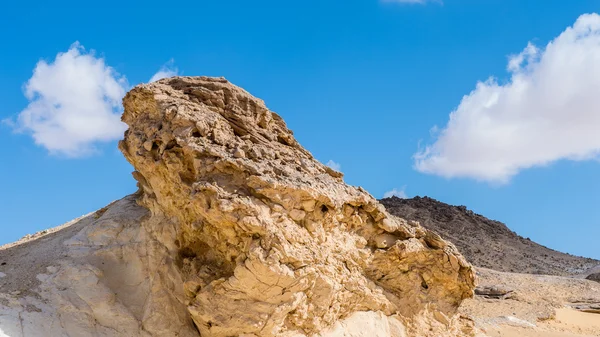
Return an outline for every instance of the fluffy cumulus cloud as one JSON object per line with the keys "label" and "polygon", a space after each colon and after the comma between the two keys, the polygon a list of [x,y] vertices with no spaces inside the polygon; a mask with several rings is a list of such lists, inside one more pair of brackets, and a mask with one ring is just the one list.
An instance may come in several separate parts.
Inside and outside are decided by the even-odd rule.
{"label": "fluffy cumulus cloud", "polygon": [[415,154],[415,167],[418,171],[448,177],[465,177],[497,183],[506,183],[521,170],[533,167],[547,165],[558,160],[582,160],[597,159],[600,152],[600,96],[597,91],[600,86],[600,16],[596,14],[587,14],[579,17],[573,26],[568,28],[544,47],[538,47],[530,43],[521,53],[510,57],[507,68],[511,78],[504,84],[493,78],[478,83],[473,91],[464,97],[457,108],[450,115],[449,121],[445,127],[437,131],[433,143]]}
{"label": "fluffy cumulus cloud", "polygon": [[385,198],[389,198],[393,196],[404,199],[408,198],[407,197],[404,186],[402,189],[393,188],[392,190],[385,192],[383,197]]}
{"label": "fluffy cumulus cloud", "polygon": [[338,163],[332,160],[330,160],[326,163],[326,167],[327,166],[337,171],[341,172],[341,165]]}
{"label": "fluffy cumulus cloud", "polygon": [[178,75],[179,72],[177,67],[174,66],[174,61],[172,58],[171,60],[162,66],[159,70],[159,71],[154,74],[149,81],[150,82],[158,81],[158,80]]}
{"label": "fluffy cumulus cloud", "polygon": [[124,95],[128,86],[125,78],[106,65],[104,59],[96,56],[93,52],[88,52],[78,43],[74,43],[67,52],[59,53],[53,62],[40,61],[36,66],[32,76],[24,86],[24,92],[29,104],[11,124],[18,131],[31,134],[36,144],[42,146],[52,153],[73,157],[85,155],[93,152],[95,143],[115,140],[121,138],[126,127],[120,120],[121,99]]}

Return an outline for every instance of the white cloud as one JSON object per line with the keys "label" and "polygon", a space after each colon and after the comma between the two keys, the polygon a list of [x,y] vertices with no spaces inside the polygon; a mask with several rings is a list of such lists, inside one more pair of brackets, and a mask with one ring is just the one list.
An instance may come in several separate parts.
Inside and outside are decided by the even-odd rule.
{"label": "white cloud", "polygon": [[339,163],[332,161],[334,160],[329,160],[326,164],[326,165],[334,170],[341,172],[341,165]]}
{"label": "white cloud", "polygon": [[531,43],[520,53],[509,58],[507,69],[512,77],[503,85],[493,78],[477,83],[476,88],[463,98],[456,110],[451,113],[448,124],[438,132],[434,143],[415,153],[415,167],[418,171],[448,177],[466,177],[484,181],[506,183],[521,170],[533,167],[546,165],[561,159],[576,160],[597,159],[600,152],[600,96],[597,91],[600,86],[600,16],[596,14],[587,14],[579,17],[573,26],[568,28],[544,48],[538,48]]}
{"label": "white cloud", "polygon": [[159,80],[165,78],[172,77],[178,75],[178,68],[174,66],[174,60],[172,59],[162,66],[158,72],[153,75],[149,81],[150,82],[158,81]]}
{"label": "white cloud", "polygon": [[49,152],[73,157],[85,155],[94,151],[94,143],[115,140],[121,138],[126,127],[120,120],[121,99],[128,87],[126,78],[118,74],[110,67],[106,65],[103,58],[97,58],[93,52],[88,52],[76,41],[67,52],[57,54],[54,62],[39,61],[34,70],[33,75],[24,86],[25,95],[29,101],[29,105],[19,113],[16,121],[5,121],[18,131],[31,134],[36,144],[45,147]]}
{"label": "white cloud", "polygon": [[406,193],[405,191],[405,187],[401,188],[403,189],[398,190],[397,188],[393,188],[392,190],[385,192],[383,197],[385,198],[389,198],[393,196],[404,199],[408,198]]}

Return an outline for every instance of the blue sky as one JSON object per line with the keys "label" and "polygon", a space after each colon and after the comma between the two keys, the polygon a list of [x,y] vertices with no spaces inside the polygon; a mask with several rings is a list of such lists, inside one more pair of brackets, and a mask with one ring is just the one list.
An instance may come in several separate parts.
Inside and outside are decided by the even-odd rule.
{"label": "blue sky", "polygon": [[223,76],[266,101],[268,107],[282,115],[300,142],[324,163],[331,161],[340,166],[348,183],[362,186],[379,198],[391,191],[409,196],[427,195],[451,204],[465,205],[483,215],[504,222],[518,233],[557,250],[600,258],[597,239],[600,235],[600,168],[598,164],[600,105],[595,93],[600,84],[600,17],[581,15],[600,11],[598,1],[512,0],[453,0],[406,3],[399,1],[226,1],[182,1],[166,6],[159,1],[129,2],[108,0],[100,2],[64,1],[30,1],[25,4],[4,4],[0,14],[0,98],[0,142],[5,145],[0,167],[0,244],[65,222],[135,191],[132,169],[115,147],[121,129],[111,116],[119,114],[118,97],[136,83],[149,81],[158,72],[198,75]]}

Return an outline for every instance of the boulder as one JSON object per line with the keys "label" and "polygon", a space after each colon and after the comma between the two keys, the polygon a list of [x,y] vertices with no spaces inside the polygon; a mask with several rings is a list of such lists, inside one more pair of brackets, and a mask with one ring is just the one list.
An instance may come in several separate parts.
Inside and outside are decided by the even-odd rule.
{"label": "boulder", "polygon": [[594,273],[589,275],[585,278],[592,281],[600,282],[600,273]]}
{"label": "boulder", "polygon": [[480,286],[476,287],[475,292],[476,295],[481,296],[488,298],[503,299],[505,298],[514,292],[514,290],[510,288],[500,285],[496,285],[494,286]]}

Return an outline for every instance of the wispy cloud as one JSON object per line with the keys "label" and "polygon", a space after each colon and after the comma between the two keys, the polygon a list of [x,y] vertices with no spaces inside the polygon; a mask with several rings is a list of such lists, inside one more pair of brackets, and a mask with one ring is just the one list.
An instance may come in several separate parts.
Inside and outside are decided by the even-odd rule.
{"label": "wispy cloud", "polygon": [[160,68],[159,71],[154,74],[148,82],[152,82],[157,81],[161,79],[175,76],[179,74],[178,68],[174,65],[174,61],[175,60],[171,59]]}
{"label": "wispy cloud", "polygon": [[600,83],[600,17],[596,14],[586,14],[579,17],[573,26],[568,28],[543,48],[530,44],[521,52],[509,58],[507,68],[512,78],[503,85],[493,78],[478,83],[473,91],[464,97],[457,108],[451,113],[447,125],[436,133],[434,143],[415,153],[415,167],[418,171],[450,178],[465,177],[497,183],[506,183],[521,170],[537,166],[543,166],[562,159],[578,161],[598,158],[600,151],[600,96],[598,90]]}
{"label": "wispy cloud", "polygon": [[334,160],[330,160],[326,163],[326,167],[327,166],[337,171],[341,172],[341,165],[339,163],[332,161]]}
{"label": "wispy cloud", "polygon": [[120,121],[121,111],[121,100],[128,87],[127,80],[106,64],[104,59],[96,56],[93,51],[88,52],[76,41],[67,52],[57,54],[54,62],[39,61],[33,71],[33,75],[24,86],[24,93],[29,102],[28,106],[18,114],[16,120],[4,121],[17,131],[30,134],[36,143],[52,153],[75,157],[86,155],[94,151],[94,145],[100,142],[107,142],[122,138],[126,125]]}
{"label": "wispy cloud", "polygon": [[394,188],[391,190],[384,193],[383,197],[385,198],[389,198],[393,196],[404,199],[408,198],[406,193],[405,191],[405,187],[403,187],[400,189]]}

